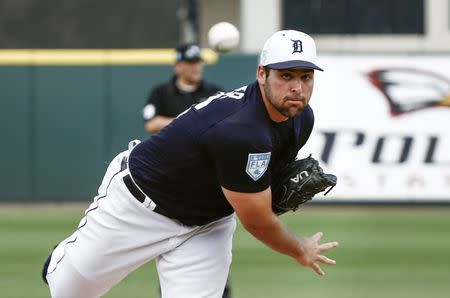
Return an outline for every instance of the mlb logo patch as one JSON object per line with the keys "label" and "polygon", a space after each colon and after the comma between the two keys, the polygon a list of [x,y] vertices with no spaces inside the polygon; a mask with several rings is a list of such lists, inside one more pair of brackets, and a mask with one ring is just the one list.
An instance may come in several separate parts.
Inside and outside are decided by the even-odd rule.
{"label": "mlb logo patch", "polygon": [[266,152],[268,153],[250,153],[248,156],[248,160],[246,168],[246,173],[255,181],[256,181],[264,174],[268,167],[270,160],[271,152]]}

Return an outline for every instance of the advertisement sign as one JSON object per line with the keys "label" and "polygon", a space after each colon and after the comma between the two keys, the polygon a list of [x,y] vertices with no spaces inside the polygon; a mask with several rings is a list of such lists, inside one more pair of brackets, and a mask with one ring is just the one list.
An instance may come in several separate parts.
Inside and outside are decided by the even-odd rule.
{"label": "advertisement sign", "polygon": [[450,201],[450,56],[414,56],[324,55],[319,57],[319,64],[325,71],[316,73],[315,89],[310,104],[315,112],[315,126],[309,142],[299,153],[300,158],[312,153],[319,160],[325,170],[338,175],[338,184],[328,195],[320,199],[355,201],[377,200],[390,201]]}

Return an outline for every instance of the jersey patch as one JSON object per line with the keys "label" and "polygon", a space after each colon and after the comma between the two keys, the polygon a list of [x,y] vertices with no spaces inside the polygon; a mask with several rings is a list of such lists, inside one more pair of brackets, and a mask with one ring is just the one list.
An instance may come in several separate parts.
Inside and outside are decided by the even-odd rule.
{"label": "jersey patch", "polygon": [[248,159],[246,169],[246,173],[255,181],[262,177],[262,176],[266,171],[268,167],[270,159],[271,153],[272,152],[269,152],[265,153],[251,153],[248,155]]}

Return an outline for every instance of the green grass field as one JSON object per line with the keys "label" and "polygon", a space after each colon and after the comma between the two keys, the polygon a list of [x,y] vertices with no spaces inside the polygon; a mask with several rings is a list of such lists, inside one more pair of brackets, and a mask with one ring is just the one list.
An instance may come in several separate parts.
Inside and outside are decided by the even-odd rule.
{"label": "green grass field", "polygon": [[[231,274],[234,298],[263,298],[267,297],[286,298],[294,297],[321,298],[373,298],[421,298],[425,297],[442,298],[450,297],[450,208],[413,208],[339,207],[306,206],[302,211],[282,217],[284,222],[294,231],[301,235],[308,235],[318,231],[325,232],[324,241],[339,240],[340,247],[328,255],[338,261],[334,267],[323,267],[328,274],[322,278],[318,277],[309,269],[299,266],[288,258],[273,252],[261,244],[239,226],[234,238],[233,262]],[[21,297],[48,297],[48,291],[40,277],[41,265],[51,247],[72,232],[82,215],[86,206],[58,207],[0,206],[0,297],[10,298]],[[157,276],[152,262],[132,274],[109,292],[105,297],[158,297]]]}

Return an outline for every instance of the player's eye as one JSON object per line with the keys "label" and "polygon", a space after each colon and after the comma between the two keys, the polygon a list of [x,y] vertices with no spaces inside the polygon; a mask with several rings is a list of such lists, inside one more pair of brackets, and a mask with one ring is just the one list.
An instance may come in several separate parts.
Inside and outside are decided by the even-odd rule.
{"label": "player's eye", "polygon": [[290,80],[292,77],[292,75],[288,73],[285,73],[281,74],[281,77],[286,80]]}
{"label": "player's eye", "polygon": [[305,73],[307,74],[302,75],[301,78],[303,81],[307,81],[311,79],[312,79],[312,75],[309,73]]}

